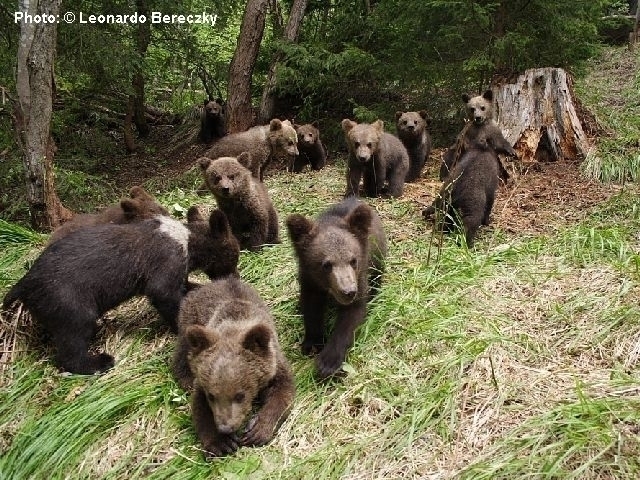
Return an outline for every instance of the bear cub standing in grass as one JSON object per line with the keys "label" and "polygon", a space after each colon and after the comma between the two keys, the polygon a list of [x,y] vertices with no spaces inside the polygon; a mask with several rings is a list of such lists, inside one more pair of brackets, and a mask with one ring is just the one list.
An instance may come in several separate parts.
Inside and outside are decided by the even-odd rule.
{"label": "bear cub standing in grass", "polygon": [[422,170],[429,157],[431,149],[431,138],[428,131],[429,121],[426,111],[422,110],[418,112],[403,112],[397,111],[395,115],[398,136],[406,148],[409,155],[410,167],[405,180],[407,182],[412,182],[416,180],[420,177]]}
{"label": "bear cub standing in grass", "polygon": [[439,215],[436,228],[451,231],[458,222],[462,222],[467,245],[471,248],[478,228],[482,225],[488,225],[495,198],[495,193],[497,189],[499,171],[497,155],[492,145],[493,137],[480,136],[476,138],[473,144],[455,165],[445,180],[441,189],[432,206],[428,207],[422,212],[425,220],[435,213]]}
{"label": "bear cub standing in grass", "polygon": [[[398,138],[384,131],[384,125],[382,121],[378,120],[372,124],[359,124],[345,118],[342,122],[342,127],[345,134],[349,150],[346,197],[353,195],[358,196],[360,180],[364,176],[363,184],[366,196],[373,197],[386,193],[394,197],[400,197],[403,192],[404,184],[409,168],[409,158],[406,148]],[[388,180],[388,187],[384,186]]]}
{"label": "bear cub standing in grass", "polygon": [[285,160],[284,164],[288,165],[299,153],[297,146],[297,134],[291,123],[287,120],[272,119],[269,125],[254,127],[244,132],[227,135],[217,142],[203,156],[214,159],[224,157],[237,157],[244,152],[248,152],[260,168],[252,170],[262,182],[265,169],[274,158]]}
{"label": "bear cub standing in grass", "polygon": [[224,157],[214,160],[204,157],[198,158],[198,163],[204,174],[205,182],[215,197],[219,208],[226,214],[233,232],[243,249],[258,250],[264,244],[270,244],[279,243],[278,222],[277,215],[264,184],[257,180],[256,173],[260,166],[257,159],[252,157],[248,152],[244,152],[236,158]]}
{"label": "bear cub standing in grass", "polygon": [[82,228],[97,225],[110,223],[117,224],[131,223],[151,218],[157,215],[162,215],[169,216],[169,212],[151,195],[139,186],[135,186],[130,189],[130,198],[123,198],[118,205],[111,206],[96,214],[77,214],[73,218],[56,229],[49,238],[47,246],[62,238]]}
{"label": "bear cub standing in grass", "polygon": [[[173,372],[182,388],[192,391],[192,415],[198,438],[210,456],[220,456],[234,452],[241,445],[264,445],[272,439],[276,430],[289,413],[294,398],[295,388],[291,368],[280,348],[273,319],[265,303],[251,286],[234,277],[228,277],[205,285],[187,295],[182,303],[179,316],[179,336],[173,362]],[[254,401],[259,401],[260,406],[254,417],[249,419]],[[246,424],[245,430],[238,435],[238,431]]]}
{"label": "bear cub standing in grass", "polygon": [[137,223],[121,225],[109,224],[83,228],[49,245],[36,260],[31,268],[6,295],[2,307],[7,308],[17,300],[21,300],[33,317],[43,324],[56,349],[55,363],[61,368],[72,373],[91,374],[109,369],[114,365],[114,358],[106,353],[90,354],[87,349],[97,329],[96,321],[107,311],[138,294],[147,296],[162,318],[175,330],[180,303],[185,293],[188,272],[199,269],[212,278],[236,273],[239,254],[239,248],[222,211],[213,211],[207,223],[200,215],[196,207],[189,209],[187,226],[164,215]]}
{"label": "bear cub standing in grass", "polygon": [[320,139],[320,134],[317,121],[310,124],[294,125],[298,138],[298,145],[299,155],[290,161],[288,168],[289,172],[297,173],[301,172],[308,163],[312,170],[320,170],[325,166],[327,155],[326,150]]}
{"label": "bear cub standing in grass", "polygon": [[201,115],[201,126],[199,134],[200,141],[208,144],[215,140],[222,138],[226,135],[225,121],[224,104],[221,98],[213,100],[209,99],[204,100],[204,103]]}
{"label": "bear cub standing in grass", "polygon": [[[331,207],[320,215],[316,222],[298,214],[288,216],[287,225],[298,261],[298,278],[300,286],[300,306],[303,316],[305,332],[301,351],[307,355],[317,352],[316,365],[320,378],[329,377],[339,370],[353,341],[356,328],[363,323],[366,317],[367,302],[380,285],[387,248],[387,243],[380,219],[374,209],[352,196]],[[325,345],[325,309],[329,302],[337,304],[337,317],[332,333]]]}
{"label": "bear cub standing in grass", "polygon": [[[501,130],[493,118],[493,94],[491,90],[486,90],[482,96],[471,97],[465,93],[461,96],[466,105],[467,113],[470,119],[458,136],[456,143],[445,152],[440,171],[440,180],[444,180],[455,165],[469,148],[473,148],[478,142],[483,143],[486,138],[495,152],[504,154],[513,157],[517,157],[517,153],[503,135]],[[496,154],[500,178],[506,182],[510,176]]]}

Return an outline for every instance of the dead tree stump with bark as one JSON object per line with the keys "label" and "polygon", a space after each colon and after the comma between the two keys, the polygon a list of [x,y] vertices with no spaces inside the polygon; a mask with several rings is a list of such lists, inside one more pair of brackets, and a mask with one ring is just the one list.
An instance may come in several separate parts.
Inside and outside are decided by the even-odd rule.
{"label": "dead tree stump with bark", "polygon": [[525,162],[584,158],[590,149],[590,145],[574,106],[572,81],[565,71],[559,68],[539,68],[525,71],[515,82],[499,85],[493,89],[496,103],[496,112],[495,119],[507,140],[513,145],[521,160]]}

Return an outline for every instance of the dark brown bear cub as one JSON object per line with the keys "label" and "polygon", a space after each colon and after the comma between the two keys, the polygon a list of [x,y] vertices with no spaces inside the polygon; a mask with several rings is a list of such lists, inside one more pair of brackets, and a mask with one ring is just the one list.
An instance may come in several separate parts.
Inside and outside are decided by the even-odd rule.
{"label": "dark brown bear cub", "polygon": [[48,245],[82,228],[97,225],[110,223],[117,224],[131,223],[151,218],[157,215],[164,215],[169,216],[169,212],[151,195],[139,186],[135,186],[130,189],[130,198],[123,198],[118,205],[111,206],[96,214],[80,214],[76,215],[70,220],[59,227],[52,233],[48,241]]}
{"label": "dark brown bear cub", "polygon": [[298,136],[298,145],[299,155],[289,162],[288,170],[294,173],[298,173],[302,171],[305,166],[310,165],[311,170],[320,170],[325,166],[327,155],[326,150],[321,140],[317,122],[311,124],[299,125],[293,124]]}
{"label": "dark brown bear cub", "polygon": [[398,197],[402,195],[406,176],[409,169],[409,157],[406,149],[398,138],[384,131],[384,125],[382,121],[378,120],[372,124],[359,124],[345,118],[342,122],[342,127],[346,137],[349,150],[346,197],[350,195],[358,196],[360,180],[364,176],[363,184],[366,196],[373,197],[386,193],[393,197]]}
{"label": "dark brown bear cub", "polygon": [[[483,143],[486,138],[495,152],[507,155],[516,158],[517,153],[503,135],[501,130],[493,118],[493,94],[491,90],[486,90],[483,95],[471,97],[465,93],[461,96],[466,105],[467,115],[470,119],[458,136],[456,143],[445,152],[440,171],[440,180],[444,180],[455,165],[469,148],[473,148],[478,142]],[[510,176],[496,155],[500,178],[506,182]]]}
{"label": "dark brown bear cub", "polygon": [[461,223],[465,233],[466,243],[470,248],[473,244],[476,233],[480,225],[488,225],[495,198],[495,194],[498,184],[498,176],[499,172],[497,155],[491,143],[492,137],[479,137],[455,165],[447,177],[433,205],[423,210],[423,216],[427,218],[434,214],[439,215],[437,227],[451,232],[455,225]]}
{"label": "dark brown bear cub", "polygon": [[405,180],[407,182],[412,182],[418,179],[428,158],[431,150],[431,137],[428,132],[429,120],[426,111],[422,110],[418,112],[403,112],[397,111],[395,115],[398,136],[406,148],[409,155],[410,167]]}
{"label": "dark brown bear cub", "polygon": [[224,102],[219,98],[214,100],[208,99],[204,100],[204,103],[201,115],[201,126],[199,134],[200,141],[208,144],[225,136],[226,132],[225,121]]}
{"label": "dark brown bear cub", "polygon": [[[235,277],[228,277],[203,286],[187,295],[182,303],[179,316],[179,338],[173,362],[173,372],[182,387],[192,391],[192,415],[198,437],[207,453],[212,456],[220,456],[234,452],[241,445],[264,445],[272,439],[277,428],[287,416],[293,401],[295,390],[291,368],[279,345],[273,319],[266,305],[253,288]],[[257,400],[260,404],[257,414],[250,419],[253,405]],[[238,436],[238,431],[246,425],[245,429]]]}
{"label": "dark brown bear cub", "polygon": [[[317,350],[316,365],[320,378],[326,378],[337,372],[345,359],[347,350],[353,345],[355,329],[366,319],[366,307],[372,293],[380,284],[387,248],[386,238],[379,218],[374,209],[351,196],[340,203],[329,208],[314,221],[296,213],[288,217],[287,226],[298,260],[298,276],[300,287],[300,306],[304,321],[305,333],[301,350],[308,355]],[[337,317],[333,331],[325,345],[325,310],[328,303],[337,305]]]}
{"label": "dark brown bear cub", "polygon": [[202,156],[197,162],[203,171],[205,182],[215,197],[219,208],[226,214],[233,232],[243,249],[258,250],[262,245],[279,243],[278,222],[277,215],[264,184],[257,180],[255,173],[260,167],[258,160],[252,157],[248,152],[244,152],[236,158],[224,157],[213,160]]}
{"label": "dark brown bear cub", "polygon": [[4,298],[3,307],[7,308],[17,300],[21,300],[34,318],[43,323],[56,349],[55,363],[61,368],[72,373],[89,374],[103,371],[113,366],[114,358],[106,353],[90,354],[88,348],[97,328],[95,323],[102,314],[136,295],[146,295],[162,318],[175,330],[180,303],[185,293],[188,272],[199,269],[212,278],[236,273],[239,248],[222,211],[213,211],[208,222],[202,220],[197,210],[192,207],[188,213],[189,223],[185,225],[166,216],[160,216],[137,223],[120,225],[108,224],[84,228],[57,241],[46,248],[23,278],[19,280]]}

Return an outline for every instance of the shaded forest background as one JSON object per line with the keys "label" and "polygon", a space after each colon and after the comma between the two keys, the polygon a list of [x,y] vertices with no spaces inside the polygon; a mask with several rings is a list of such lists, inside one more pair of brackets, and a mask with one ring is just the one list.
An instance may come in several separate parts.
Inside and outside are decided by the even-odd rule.
{"label": "shaded forest background", "polygon": [[[300,122],[319,121],[325,142],[333,152],[344,148],[338,121],[347,116],[362,122],[383,118],[391,130],[395,110],[426,109],[430,115],[435,147],[450,144],[461,125],[460,92],[480,92],[496,80],[510,77],[532,67],[560,66],[579,76],[585,61],[595,55],[603,39],[626,41],[635,2],[624,0],[481,0],[477,1],[413,0],[308,0],[296,43],[283,40],[292,0],[268,0],[265,29],[251,81],[251,104],[258,108],[273,60],[279,59],[275,88],[275,116]],[[64,0],[59,13],[112,14],[159,11],[165,14],[216,14],[216,25],[138,24],[58,24],[52,133],[57,149],[55,156],[57,188],[64,203],[76,211],[108,201],[102,184],[109,173],[132,168],[136,161],[156,161],[169,167],[182,155],[192,154],[187,148],[198,128],[200,107],[206,96],[228,98],[229,71],[247,2],[188,0],[169,2],[162,0]],[[10,99],[16,97],[16,61],[20,25],[14,22],[14,10],[7,5],[0,6],[0,83],[3,98],[0,107],[0,218],[23,221],[26,217],[23,162],[14,130],[15,114]],[[142,103],[144,115],[133,119],[138,147],[133,163],[125,151],[125,123],[132,99]],[[111,188],[119,191],[131,185],[115,185]]]}

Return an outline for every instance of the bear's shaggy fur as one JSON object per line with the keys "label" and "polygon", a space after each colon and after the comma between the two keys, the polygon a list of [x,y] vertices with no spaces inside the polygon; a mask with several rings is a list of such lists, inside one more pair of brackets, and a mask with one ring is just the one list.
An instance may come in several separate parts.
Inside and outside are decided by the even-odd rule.
{"label": "bear's shaggy fur", "polygon": [[299,155],[289,163],[288,170],[291,172],[298,173],[302,171],[304,167],[308,164],[312,170],[320,170],[325,166],[327,157],[326,150],[321,140],[317,122],[310,124],[299,125],[293,124],[297,134]]}
{"label": "bear's shaggy fur", "polygon": [[297,133],[290,122],[273,119],[269,125],[254,127],[245,132],[228,135],[216,142],[203,156],[214,159],[224,157],[237,157],[244,152],[249,152],[252,158],[256,161],[259,168],[255,170],[257,177],[262,181],[264,177],[264,172],[269,163],[274,159],[284,160],[284,164],[288,165],[293,158],[298,155],[297,140]]}
{"label": "bear's shaggy fur", "polygon": [[130,189],[130,198],[123,198],[118,205],[111,206],[96,214],[77,214],[73,218],[56,229],[49,238],[47,245],[51,244],[60,239],[82,228],[97,225],[110,223],[117,224],[131,223],[151,218],[157,215],[164,215],[169,216],[169,211],[156,201],[157,200],[140,186],[135,186]]}
{"label": "bear's shaggy fur", "polygon": [[199,269],[212,278],[236,273],[239,248],[222,211],[213,211],[207,223],[193,206],[188,215],[189,223],[185,225],[164,215],[137,223],[120,225],[108,224],[84,228],[61,239],[45,249],[22,279],[17,282],[4,299],[2,307],[6,308],[20,299],[36,320],[42,322],[56,349],[55,363],[61,368],[72,373],[91,374],[106,370],[114,365],[114,358],[106,353],[88,354],[89,344],[96,331],[96,321],[107,311],[138,294],[147,296],[162,318],[175,330],[179,306],[185,291],[188,272]]}
{"label": "bear's shaggy fur", "polygon": [[[467,114],[470,119],[458,136],[455,144],[445,152],[440,170],[440,180],[444,180],[457,162],[469,148],[473,147],[478,141],[483,142],[482,138],[488,138],[491,145],[495,152],[504,154],[513,157],[517,157],[517,153],[503,135],[501,130],[493,119],[493,94],[491,90],[486,90],[482,96],[471,97],[465,93],[461,96],[466,105]],[[506,182],[510,176],[499,159],[496,155],[500,178]]]}
{"label": "bear's shaggy fur", "polygon": [[199,158],[198,163],[203,172],[206,184],[216,199],[219,208],[226,214],[233,232],[243,249],[257,250],[264,244],[279,243],[278,222],[277,215],[264,184],[256,179],[252,172],[259,168],[258,161],[245,151],[236,158],[224,157],[214,160],[204,157]]}
{"label": "bear's shaggy fur", "polygon": [[484,137],[480,136],[455,165],[447,177],[433,205],[423,210],[423,215],[426,219],[435,213],[439,215],[437,228],[451,231],[455,225],[461,222],[465,232],[466,243],[470,248],[473,244],[476,233],[480,225],[488,225],[495,198],[495,193],[497,189],[499,172],[497,155],[492,144],[492,137]]}
{"label": "bear's shaggy fur", "polygon": [[397,111],[395,115],[398,136],[407,150],[409,157],[410,167],[405,180],[407,182],[412,182],[418,179],[421,175],[422,169],[429,157],[431,149],[431,137],[428,131],[428,127],[430,122],[426,111],[422,110],[417,112],[403,112]]}
{"label": "bear's shaggy fur", "polygon": [[[179,335],[173,362],[173,372],[182,387],[192,391],[192,413],[197,435],[209,456],[220,456],[231,453],[241,445],[264,445],[272,439],[278,426],[287,416],[294,398],[295,390],[291,368],[279,345],[273,319],[267,307],[254,288],[234,277],[228,277],[203,286],[187,295],[182,303],[179,316]],[[256,400],[261,404],[257,412],[249,421],[253,404]],[[239,436],[237,431],[246,425]]]}
{"label": "bear's shaggy fur", "polygon": [[209,99],[205,99],[201,115],[201,126],[199,134],[200,141],[208,144],[215,140],[222,138],[226,135],[225,118],[224,103],[222,99],[219,98],[214,100]]}
{"label": "bear's shaggy fur", "polygon": [[[358,196],[360,180],[364,174],[363,183],[366,197],[374,197],[386,193],[394,197],[398,197],[402,195],[406,176],[409,169],[409,157],[406,149],[398,138],[384,131],[384,125],[382,121],[378,120],[372,124],[359,124],[345,118],[342,122],[342,128],[346,136],[349,152],[346,196],[353,195]],[[388,180],[388,187],[385,191],[385,185]]]}
{"label": "bear's shaggy fur", "polygon": [[[300,285],[300,307],[303,315],[305,332],[302,348],[303,353],[308,355],[317,350],[316,365],[320,378],[326,378],[339,370],[354,339],[354,331],[366,319],[366,305],[372,293],[379,287],[387,249],[387,242],[380,219],[373,208],[351,196],[322,213],[316,222],[296,213],[288,217],[287,226],[298,260],[298,277]],[[337,305],[337,317],[332,333],[325,345],[325,310],[328,303]]]}

